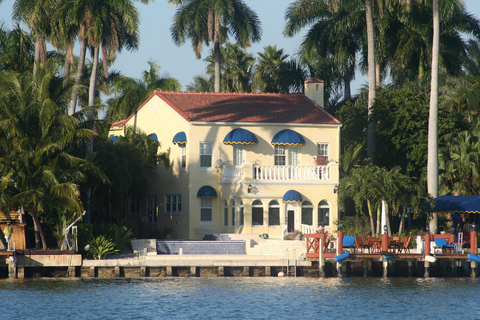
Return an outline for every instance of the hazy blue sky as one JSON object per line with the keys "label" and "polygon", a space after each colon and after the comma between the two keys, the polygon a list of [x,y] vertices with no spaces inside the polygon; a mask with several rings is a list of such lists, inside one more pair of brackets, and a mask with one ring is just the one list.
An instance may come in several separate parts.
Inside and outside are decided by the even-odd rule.
{"label": "hazy blue sky", "polygon": [[[141,77],[141,72],[147,68],[147,62],[151,57],[161,66],[161,70],[168,72],[170,76],[177,78],[185,89],[195,75],[203,74],[206,65],[203,59],[208,52],[206,47],[200,60],[196,59],[189,42],[179,47],[173,44],[170,34],[172,19],[176,9],[168,5],[166,0],[156,0],[156,2],[145,6],[137,1],[137,6],[141,15],[140,36],[140,45],[138,50],[133,52],[124,51],[120,53],[113,67],[128,76],[136,78]],[[276,44],[278,48],[283,48],[286,54],[294,55],[301,41],[303,33],[293,38],[284,38],[282,32],[285,24],[284,19],[285,10],[293,0],[244,0],[257,14],[262,22],[263,35],[260,43],[254,44],[248,51],[254,55],[258,52],[262,52],[265,46]],[[11,13],[14,0],[4,0],[0,7],[0,18],[8,27],[12,26]],[[467,10],[480,19],[480,0],[465,0]],[[366,82],[365,77],[358,75],[353,85],[353,92]]]}

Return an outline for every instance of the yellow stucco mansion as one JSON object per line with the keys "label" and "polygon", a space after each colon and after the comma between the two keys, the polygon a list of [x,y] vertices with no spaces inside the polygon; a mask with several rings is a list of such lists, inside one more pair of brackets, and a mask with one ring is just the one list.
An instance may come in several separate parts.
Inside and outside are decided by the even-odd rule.
{"label": "yellow stucco mansion", "polygon": [[268,234],[270,238],[282,238],[285,233],[294,230],[310,232],[323,226],[331,232],[338,215],[336,190],[339,179],[338,163],[340,148],[340,122],[323,109],[323,81],[313,78],[305,82],[305,94],[168,92],[156,91],[128,118],[113,124],[109,136],[123,136],[126,127],[132,126],[159,141],[161,151],[169,150],[172,167],[169,171],[158,165],[159,178],[149,189],[144,212],[148,223],[159,228],[172,227],[174,239],[201,239],[205,234],[220,233]]}

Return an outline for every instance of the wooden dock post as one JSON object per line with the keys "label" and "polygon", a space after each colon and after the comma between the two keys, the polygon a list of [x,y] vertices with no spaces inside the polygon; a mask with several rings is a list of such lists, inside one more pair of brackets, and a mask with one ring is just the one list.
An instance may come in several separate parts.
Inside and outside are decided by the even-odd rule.
{"label": "wooden dock post", "polygon": [[243,270],[243,276],[248,276],[246,277],[250,276],[250,267],[246,266],[245,266]]}
{"label": "wooden dock post", "polygon": [[267,276],[271,276],[271,268],[270,266],[266,266],[265,269],[265,275]]}
{"label": "wooden dock post", "polygon": [[383,259],[383,278],[387,278],[388,276],[388,264],[389,266],[388,260]]}
{"label": "wooden dock post", "polygon": [[[470,233],[470,253],[476,255],[477,255],[477,233],[474,228],[474,230]],[[477,262],[473,261],[471,261],[471,276],[472,278],[476,278],[477,274]]]}
{"label": "wooden dock post", "polygon": [[325,242],[325,234],[322,234],[319,239],[319,276],[321,277],[325,277],[325,260],[323,246]]}
{"label": "wooden dock post", "polygon": [[67,273],[67,277],[76,277],[76,267],[74,266],[68,266]]}
{"label": "wooden dock post", "polygon": [[166,269],[166,276],[172,276],[173,274],[173,270],[171,269],[174,269],[170,266],[167,266]]}
{"label": "wooden dock post", "polygon": [[222,266],[218,267],[218,276],[224,276],[224,268],[225,267]]}
{"label": "wooden dock post", "polygon": [[191,267],[190,268],[190,274],[192,277],[196,277],[197,275],[197,268],[193,266]]}
{"label": "wooden dock post", "polygon": [[408,260],[407,265],[408,263],[408,277],[412,277],[413,275],[413,262],[412,260]]}
{"label": "wooden dock post", "polygon": [[95,278],[97,276],[97,272],[96,267],[90,267],[89,272],[89,277]]}
{"label": "wooden dock post", "polygon": [[120,277],[121,275],[121,267],[117,266],[115,266],[114,271],[114,276],[116,277]]}
{"label": "wooden dock post", "polygon": [[148,277],[148,267],[144,266],[142,266],[140,270],[140,276],[143,277]]}
{"label": "wooden dock post", "polygon": [[[342,230],[338,230],[337,235],[337,256],[343,253],[343,232]],[[338,277],[343,277],[342,268],[342,262],[337,262],[337,265]]]}

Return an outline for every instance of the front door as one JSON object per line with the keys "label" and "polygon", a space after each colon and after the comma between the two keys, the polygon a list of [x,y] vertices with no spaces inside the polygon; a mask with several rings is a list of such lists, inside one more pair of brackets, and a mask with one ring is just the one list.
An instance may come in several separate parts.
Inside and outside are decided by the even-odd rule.
{"label": "front door", "polygon": [[290,232],[293,230],[295,230],[295,222],[294,224],[295,216],[295,211],[293,210],[288,210],[287,213],[287,231]]}

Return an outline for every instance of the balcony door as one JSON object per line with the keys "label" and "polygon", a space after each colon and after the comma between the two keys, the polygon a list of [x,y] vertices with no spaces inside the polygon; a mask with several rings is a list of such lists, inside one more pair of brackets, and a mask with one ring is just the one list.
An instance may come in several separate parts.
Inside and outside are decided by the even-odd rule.
{"label": "balcony door", "polygon": [[288,148],[289,158],[289,165],[292,166],[296,166],[300,164],[299,159],[299,148],[297,147],[290,147]]}
{"label": "balcony door", "polygon": [[234,145],[233,149],[233,153],[234,165],[242,165],[245,161],[244,150],[244,146],[242,145]]}

